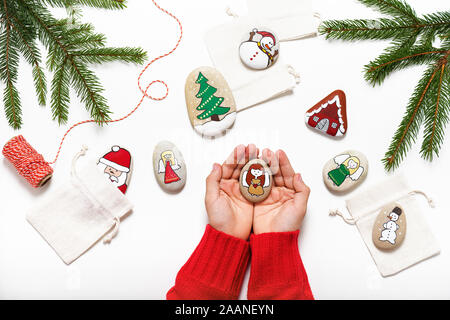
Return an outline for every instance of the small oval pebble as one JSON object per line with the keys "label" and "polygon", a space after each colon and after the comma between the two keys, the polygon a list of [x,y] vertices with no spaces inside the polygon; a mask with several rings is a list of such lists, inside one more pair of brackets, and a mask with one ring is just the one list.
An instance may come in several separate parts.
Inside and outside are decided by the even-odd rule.
{"label": "small oval pebble", "polygon": [[400,246],[404,239],[406,234],[407,225],[405,213],[400,205],[396,204],[392,204],[383,208],[375,220],[372,233],[372,239],[376,247],[382,250],[391,250]]}
{"label": "small oval pebble", "polygon": [[337,155],[331,159],[324,165],[323,172],[323,179],[325,184],[330,191],[340,193],[347,192],[353,189],[363,182],[368,172],[368,160],[363,153],[353,150],[349,150]]}
{"label": "small oval pebble", "polygon": [[240,184],[240,190],[243,196],[248,200],[253,203],[260,202],[266,199],[269,195],[271,191],[273,183],[272,178],[272,173],[270,169],[264,161],[259,159],[253,159],[248,162],[241,170],[240,179],[239,186]]}
{"label": "small oval pebble", "polygon": [[175,145],[168,141],[162,141],[156,145],[153,154],[153,167],[156,180],[163,190],[173,193],[178,192],[183,188],[186,182],[186,167],[184,159],[181,153]]}
{"label": "small oval pebble", "polygon": [[219,71],[211,67],[201,67],[192,71],[187,77],[185,87],[185,98],[189,117],[191,124],[199,134],[207,136],[215,136],[220,134],[233,125],[236,117],[236,107],[234,98],[231,90],[225,79]]}
{"label": "small oval pebble", "polygon": [[244,36],[239,48],[239,55],[242,62],[248,67],[252,69],[261,70],[268,68],[275,63],[279,55],[279,40],[274,32],[267,28],[254,28],[248,31]]}

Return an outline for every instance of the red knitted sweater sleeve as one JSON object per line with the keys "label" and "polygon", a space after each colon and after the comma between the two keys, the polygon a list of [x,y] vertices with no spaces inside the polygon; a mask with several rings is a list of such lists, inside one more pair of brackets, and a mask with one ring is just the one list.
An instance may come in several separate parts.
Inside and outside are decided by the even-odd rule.
{"label": "red knitted sweater sleeve", "polygon": [[265,300],[278,299],[282,300],[295,299],[306,299],[310,300],[314,299],[313,295],[310,288],[307,275],[300,256],[298,246],[298,239],[299,231],[294,232],[272,233],[266,233],[258,235],[252,235],[250,239],[250,243],[252,255],[251,270],[248,288],[248,299],[255,300]]}
{"label": "red knitted sweater sleeve", "polygon": [[167,299],[172,300],[182,299],[183,300],[192,300],[196,299],[207,300],[229,300],[238,298],[247,266],[249,261],[250,251],[248,242],[228,235],[215,229],[208,224],[201,241],[189,259],[176,276],[175,286],[171,288],[167,294]]}

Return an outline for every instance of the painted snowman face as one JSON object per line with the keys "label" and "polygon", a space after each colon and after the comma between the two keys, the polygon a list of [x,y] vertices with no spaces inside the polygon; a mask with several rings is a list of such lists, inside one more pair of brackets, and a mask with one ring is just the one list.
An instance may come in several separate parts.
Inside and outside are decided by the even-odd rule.
{"label": "painted snowman face", "polygon": [[247,31],[243,36],[239,49],[239,57],[244,65],[251,69],[260,70],[266,69],[273,65],[278,58],[279,52],[279,42],[276,34],[272,31],[264,27],[256,27]]}
{"label": "painted snowman face", "polygon": [[391,221],[396,222],[399,218],[398,214],[397,214],[393,212],[391,213],[390,213],[389,217]]}
{"label": "painted snowman face", "polygon": [[252,175],[256,178],[260,177],[261,175],[262,177],[263,172],[262,170],[254,169],[252,169],[251,172]]}
{"label": "painted snowman face", "polygon": [[261,45],[265,48],[270,51],[272,51],[272,49],[274,46],[274,45],[273,41],[271,37],[263,37],[261,41]]}

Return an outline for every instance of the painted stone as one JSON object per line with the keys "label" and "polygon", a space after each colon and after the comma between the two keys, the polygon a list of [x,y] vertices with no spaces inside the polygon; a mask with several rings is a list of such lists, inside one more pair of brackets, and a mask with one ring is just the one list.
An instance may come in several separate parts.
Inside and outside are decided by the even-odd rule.
{"label": "painted stone", "polygon": [[333,192],[341,193],[349,191],[361,184],[367,175],[368,171],[368,160],[362,153],[354,150],[348,150],[332,158],[324,165],[323,172],[323,180],[328,189]]}
{"label": "painted stone", "polygon": [[272,177],[272,173],[270,169],[264,161],[259,159],[250,160],[242,169],[240,176],[240,190],[243,196],[248,200],[255,203],[260,202],[266,199],[269,195],[271,191],[273,184]]}
{"label": "painted stone", "polygon": [[230,88],[225,79],[219,71],[211,67],[201,67],[192,71],[187,77],[185,87],[185,96],[188,114],[191,123],[194,128],[199,134],[207,136],[215,136],[220,134],[233,125],[236,117],[236,107],[234,98]]}
{"label": "painted stone", "polygon": [[347,121],[346,102],[346,98],[345,93],[341,90],[336,90],[320,101],[306,112],[305,121],[307,125],[333,137],[341,137],[346,134],[348,125]]}
{"label": "painted stone", "polygon": [[402,244],[406,234],[407,225],[405,213],[400,205],[394,203],[383,208],[375,220],[372,233],[372,239],[376,247],[382,250],[393,250]]}
{"label": "painted stone", "polygon": [[277,59],[279,54],[279,41],[275,33],[269,29],[265,28],[253,28],[250,32],[246,33],[239,47],[239,55],[242,62],[248,67],[252,69],[261,70],[266,69],[273,65]]}
{"label": "painted stone", "polygon": [[174,193],[181,191],[185,184],[187,175],[185,162],[181,153],[175,145],[168,141],[162,141],[156,145],[153,154],[153,166],[156,179],[161,188],[167,192]]}
{"label": "painted stone", "polygon": [[126,149],[116,145],[111,148],[110,152],[105,153],[97,162],[97,167],[104,173],[105,177],[123,193],[125,193],[128,187],[131,176],[133,164],[132,159],[130,152]]}

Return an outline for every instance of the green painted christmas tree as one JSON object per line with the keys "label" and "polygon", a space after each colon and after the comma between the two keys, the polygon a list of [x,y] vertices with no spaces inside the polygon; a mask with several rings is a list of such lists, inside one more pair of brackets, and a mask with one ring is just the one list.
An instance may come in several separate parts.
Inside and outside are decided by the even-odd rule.
{"label": "green painted christmas tree", "polygon": [[214,96],[217,90],[217,89],[207,83],[208,79],[200,72],[196,81],[200,86],[199,91],[195,97],[203,99],[196,109],[200,111],[205,110],[203,113],[197,116],[198,119],[203,120],[209,118],[214,121],[220,121],[219,116],[227,113],[231,109],[227,107],[221,107],[221,103],[223,102],[224,98]]}

